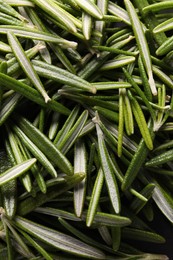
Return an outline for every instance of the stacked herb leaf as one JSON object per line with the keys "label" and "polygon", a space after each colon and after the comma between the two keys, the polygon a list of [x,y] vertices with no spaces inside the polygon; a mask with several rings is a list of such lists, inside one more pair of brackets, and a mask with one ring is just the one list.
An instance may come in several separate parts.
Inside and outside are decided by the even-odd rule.
{"label": "stacked herb leaf", "polygon": [[172,15],[173,1],[168,1],[126,0],[122,1],[94,0],[0,0],[0,127],[1,135],[0,158],[0,206],[1,222],[0,258],[15,259],[168,259],[165,255],[144,252],[134,247],[134,240],[153,243],[164,243],[165,239],[154,231],[151,223],[154,218],[157,206],[169,222],[173,223],[173,189],[172,110],[173,69],[172,65],[173,51],[173,40],[172,36],[173,22]]}

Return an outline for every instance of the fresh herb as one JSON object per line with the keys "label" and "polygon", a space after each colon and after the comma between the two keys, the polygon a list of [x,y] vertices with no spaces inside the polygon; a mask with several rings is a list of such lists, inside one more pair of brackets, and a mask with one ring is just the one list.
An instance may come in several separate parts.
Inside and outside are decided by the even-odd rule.
{"label": "fresh herb", "polygon": [[[164,250],[159,254],[152,252],[153,243],[165,244],[165,239],[160,232],[156,231],[152,224],[158,213],[165,216],[168,223],[173,223],[173,163],[172,119],[173,99],[173,36],[172,1],[127,0],[121,1],[97,0],[0,0],[0,131],[1,135],[0,156],[0,259],[77,259],[168,259]],[[150,252],[134,243],[133,240],[151,243]]]}

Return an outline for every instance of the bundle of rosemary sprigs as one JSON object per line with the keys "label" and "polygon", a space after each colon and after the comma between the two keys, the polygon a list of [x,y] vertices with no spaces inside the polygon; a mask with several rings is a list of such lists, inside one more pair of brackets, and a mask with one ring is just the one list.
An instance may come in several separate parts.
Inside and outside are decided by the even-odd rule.
{"label": "bundle of rosemary sprigs", "polygon": [[[0,173],[0,259],[45,259],[49,260],[82,259],[148,259],[153,260],[168,259],[166,251],[159,255],[153,248],[153,243],[165,243],[165,238],[155,231],[152,224],[159,209],[167,222],[173,223],[173,113],[173,100],[172,96],[173,82],[173,1],[149,0],[127,0],[121,1],[97,0],[0,0]],[[148,253],[134,241],[140,241],[149,243]]]}

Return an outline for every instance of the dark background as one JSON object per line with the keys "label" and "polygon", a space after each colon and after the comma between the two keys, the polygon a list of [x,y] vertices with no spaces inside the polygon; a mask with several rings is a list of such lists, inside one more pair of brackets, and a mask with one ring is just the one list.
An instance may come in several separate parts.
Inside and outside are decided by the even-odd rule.
{"label": "dark background", "polygon": [[168,256],[170,260],[173,260],[173,226],[160,211],[158,208],[155,208],[155,214],[154,219],[151,224],[150,226],[159,234],[163,236],[166,240],[166,243],[162,244],[141,243],[138,244],[138,247],[143,251],[154,253],[158,253],[163,254]]}

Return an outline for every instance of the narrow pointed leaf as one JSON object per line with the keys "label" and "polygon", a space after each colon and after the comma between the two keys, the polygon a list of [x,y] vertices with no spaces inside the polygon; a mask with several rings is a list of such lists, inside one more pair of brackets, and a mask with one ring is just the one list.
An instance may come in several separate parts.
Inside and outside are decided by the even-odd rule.
{"label": "narrow pointed leaf", "polygon": [[57,146],[58,149],[65,155],[72,146],[75,142],[83,128],[87,120],[88,116],[88,111],[86,110],[85,109],[74,125],[71,129],[66,135],[62,141]]}
{"label": "narrow pointed leaf", "polygon": [[[144,163],[148,154],[149,150],[145,143],[144,139],[142,138],[134,155],[133,158],[130,163],[124,177],[122,185],[122,190],[125,190],[129,188],[133,182],[139,172],[139,171],[141,167]],[[154,134],[152,130],[152,124],[150,121],[149,126],[149,128],[152,140],[154,140],[155,135]]]}
{"label": "narrow pointed leaf", "polygon": [[0,2],[0,11],[3,13],[5,13],[12,16],[17,18],[23,21],[24,20],[26,19],[21,15],[20,14],[20,13],[15,10],[10,4],[5,1],[5,2],[2,0]]}
{"label": "narrow pointed leaf", "polygon": [[85,175],[81,173],[79,173],[65,179],[62,182],[58,183],[51,187],[48,187],[46,195],[41,192],[38,192],[37,196],[34,198],[31,196],[20,202],[20,203],[18,206],[18,211],[17,211],[20,216],[23,216],[31,212],[38,207],[42,205],[50,200],[55,198],[66,191],[70,190],[72,188],[78,183],[85,177]]}
{"label": "narrow pointed leaf", "polygon": [[143,8],[143,13],[146,14],[151,11],[153,12],[162,11],[173,7],[173,2],[171,1],[160,1],[162,2],[158,3],[151,4]]}
{"label": "narrow pointed leaf", "polygon": [[20,64],[20,65],[28,77],[36,88],[41,94],[44,98],[46,103],[50,100],[50,98],[46,92],[40,80],[31,63],[25,53],[20,43],[14,34],[10,32],[7,33],[8,39],[8,40],[15,56],[16,56],[16,58]]}
{"label": "narrow pointed leaf", "polygon": [[100,195],[102,188],[104,180],[104,175],[102,169],[100,169],[97,176],[92,193],[91,198],[88,209],[86,219],[86,224],[88,227],[91,226],[95,216],[97,210],[98,202],[99,204]]}
{"label": "narrow pointed leaf", "polygon": [[108,6],[108,10],[111,14],[116,16],[118,17],[124,22],[129,25],[131,24],[131,22],[128,14],[126,10],[125,10],[115,3],[111,1],[109,1]]}
{"label": "narrow pointed leaf", "polygon": [[110,60],[106,62],[105,63],[101,68],[100,70],[102,71],[118,68],[124,66],[131,63],[135,61],[135,57],[131,56],[121,56],[123,57],[119,57],[113,60]]}
{"label": "narrow pointed leaf", "polygon": [[63,69],[57,67],[53,65],[50,65],[44,62],[36,60],[33,60],[32,63],[34,67],[34,68],[40,76],[50,79],[54,80],[61,83],[66,84],[73,87],[78,88],[81,90],[90,92],[94,94],[96,93],[96,88],[90,84],[90,83],[85,80],[84,80],[78,76],[75,75]]}
{"label": "narrow pointed leaf", "polygon": [[46,156],[49,159],[58,167],[64,172],[69,175],[73,175],[73,169],[71,164],[68,159],[64,156],[46,136],[29,122],[27,119],[20,117],[17,119],[19,127],[31,140]]}
{"label": "narrow pointed leaf", "polygon": [[46,227],[18,216],[18,217],[15,218],[15,223],[18,227],[32,235],[38,239],[46,243],[54,246],[54,247],[67,252],[77,255],[91,258],[92,259],[105,259],[104,255],[101,251],[82,242],[81,241],[70,236]]}
{"label": "narrow pointed leaf", "polygon": [[124,2],[129,15],[131,21],[132,27],[134,34],[135,35],[139,50],[140,53],[146,70],[148,75],[148,79],[153,95],[157,95],[157,92],[155,84],[153,77],[151,61],[151,59],[148,44],[146,39],[144,33],[141,23],[138,17],[134,7],[132,3],[128,0],[125,0]]}
{"label": "narrow pointed leaf", "polygon": [[141,109],[139,104],[135,98],[131,96],[130,98],[131,100],[131,104],[133,113],[139,128],[142,136],[144,139],[147,147],[151,150],[153,149],[153,144],[151,136],[145,119],[142,109]]}
{"label": "narrow pointed leaf", "polygon": [[88,0],[75,0],[75,1],[85,12],[98,19],[102,19],[103,17],[103,15],[100,10],[92,1]]}
{"label": "narrow pointed leaf", "polygon": [[35,144],[21,131],[21,129],[16,126],[13,126],[14,130],[18,136],[30,151],[37,159],[45,168],[53,177],[57,177],[57,173],[53,166],[49,161],[47,158]]}
{"label": "narrow pointed leaf", "polygon": [[153,33],[158,33],[166,31],[171,30],[173,29],[173,18],[171,18],[161,23],[154,28]]}
{"label": "narrow pointed leaf", "polygon": [[69,115],[70,110],[61,104],[54,100],[51,100],[47,103],[45,103],[39,92],[28,85],[17,80],[0,72],[0,83],[4,86],[9,88],[10,89],[14,90],[32,101],[44,107],[48,107],[55,111],[62,113],[62,114]]}
{"label": "narrow pointed leaf", "polygon": [[51,256],[46,252],[47,251],[42,248],[44,247],[42,247],[33,239],[25,232],[21,230],[20,229],[21,234],[26,238],[26,241],[27,239],[29,243],[39,252],[41,253],[44,258],[44,259],[49,260],[53,260]]}
{"label": "narrow pointed leaf", "polygon": [[5,25],[0,25],[0,33],[3,34],[7,34],[10,30],[10,32],[14,33],[15,36],[23,37],[24,38],[28,38],[34,40],[39,40],[47,42],[51,42],[61,44],[66,47],[72,48],[76,48],[77,44],[76,42],[72,42],[64,39],[60,37],[53,34],[44,32],[34,29],[27,27],[23,28],[22,26]]}
{"label": "narrow pointed leaf", "polygon": [[65,220],[60,217],[58,219],[61,224],[70,232],[77,237],[82,241],[97,248],[101,248],[99,249],[104,250],[108,252],[113,253],[113,250],[109,247],[103,244],[98,242],[85,234],[77,229],[71,225]]}
{"label": "narrow pointed leaf", "polygon": [[149,242],[156,243],[165,243],[165,239],[160,235],[156,233],[148,231],[138,229],[130,228],[127,227],[123,229],[122,234],[123,232],[123,237],[126,237],[126,239],[130,238],[134,238],[132,239],[136,240]]}
{"label": "narrow pointed leaf", "polygon": [[32,167],[32,166],[36,161],[36,159],[34,158],[32,159],[30,159],[23,162],[11,168],[0,175],[0,186],[18,177],[24,173]]}
{"label": "narrow pointed leaf", "polygon": [[168,220],[172,223],[173,223],[173,201],[171,195],[167,190],[162,187],[155,181],[154,182],[154,183],[156,186],[153,193],[153,196],[152,196],[156,204]]}
{"label": "narrow pointed leaf", "polygon": [[[75,145],[74,162],[74,174],[82,172],[83,173],[86,175],[87,162],[86,159],[86,149],[84,144],[82,140],[78,139],[80,140],[77,140]],[[81,182],[74,187],[74,209],[77,217],[80,217],[82,213],[84,205],[86,189],[86,178],[84,178]]]}
{"label": "narrow pointed leaf", "polygon": [[11,96],[2,104],[0,112],[0,126],[4,123],[14,110],[16,107],[18,103],[21,96],[20,94],[16,93]]}
{"label": "narrow pointed leaf", "polygon": [[161,154],[154,157],[148,161],[147,161],[145,165],[148,167],[156,166],[159,165],[172,161],[173,157],[173,149],[169,149],[171,150],[168,150],[162,153]]}
{"label": "narrow pointed leaf", "polygon": [[125,107],[124,101],[125,89],[120,89],[119,92],[119,112],[118,129],[118,136],[117,153],[120,158],[122,154],[123,137],[124,129],[124,105]]}
{"label": "narrow pointed leaf", "polygon": [[82,19],[82,26],[83,24],[82,28],[85,39],[88,40],[90,39],[92,31],[92,21],[93,23],[92,19],[91,15],[90,15],[87,13],[83,12]]}
{"label": "narrow pointed leaf", "polygon": [[120,211],[120,207],[119,194],[117,184],[115,177],[115,175],[113,171],[109,160],[109,156],[105,143],[103,134],[99,126],[96,121],[96,124],[97,134],[98,140],[99,154],[101,162],[102,169],[104,173],[105,179],[107,186],[108,191],[112,205],[116,213],[119,213]]}
{"label": "narrow pointed leaf", "polygon": [[75,26],[73,22],[69,17],[68,13],[58,5],[56,5],[54,1],[50,0],[49,1],[39,0],[34,0],[34,3],[37,5],[46,12],[52,17],[54,18],[64,25],[66,29],[73,32],[77,32],[76,26]]}
{"label": "narrow pointed leaf", "polygon": [[71,112],[64,124],[60,131],[58,132],[54,142],[55,144],[55,145],[59,146],[59,145],[65,137],[72,127],[77,119],[77,118],[79,111],[79,106],[75,106],[73,110]]}
{"label": "narrow pointed leaf", "polygon": [[[114,226],[118,227],[122,227],[127,226],[131,224],[131,220],[127,217],[121,216],[114,214],[105,213],[101,212],[97,212],[95,215],[95,217],[93,223],[93,227],[98,226],[98,227],[102,226],[106,226],[110,227]],[[74,221],[86,221],[87,212],[85,210],[82,214],[81,218],[76,217],[73,213],[53,208],[43,207],[42,208],[38,208],[34,211],[44,214],[49,215],[56,217],[62,217],[62,218]]]}

